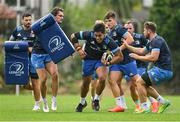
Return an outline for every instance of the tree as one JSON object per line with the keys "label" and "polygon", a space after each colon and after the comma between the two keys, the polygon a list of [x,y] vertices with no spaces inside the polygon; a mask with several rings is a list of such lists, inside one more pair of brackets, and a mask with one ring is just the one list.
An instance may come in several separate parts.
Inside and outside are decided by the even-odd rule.
{"label": "tree", "polygon": [[176,93],[177,93],[179,88],[178,88],[180,85],[179,78],[180,80],[180,61],[179,63],[180,57],[179,55],[180,49],[179,50],[180,44],[180,40],[179,42],[180,36],[180,30],[179,32],[180,26],[180,1],[178,0],[156,0],[150,12],[150,20],[155,22],[157,24],[158,28],[158,32],[167,42],[171,49],[172,53],[173,60],[174,66],[175,75],[173,80],[174,81],[170,83],[170,87],[171,85]]}

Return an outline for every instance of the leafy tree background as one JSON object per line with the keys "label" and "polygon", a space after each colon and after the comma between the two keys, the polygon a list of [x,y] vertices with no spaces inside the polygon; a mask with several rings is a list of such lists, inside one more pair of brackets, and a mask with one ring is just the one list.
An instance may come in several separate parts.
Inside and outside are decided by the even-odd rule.
{"label": "leafy tree background", "polygon": [[154,5],[151,9],[150,14],[150,20],[154,21],[157,24],[158,28],[158,34],[160,34],[167,42],[170,47],[172,54],[173,59],[174,75],[172,82],[166,84],[166,86],[171,88],[173,93],[180,93],[180,81],[179,83],[180,75],[180,54],[179,56],[180,50],[180,28],[180,1],[178,0],[155,0],[155,4]]}

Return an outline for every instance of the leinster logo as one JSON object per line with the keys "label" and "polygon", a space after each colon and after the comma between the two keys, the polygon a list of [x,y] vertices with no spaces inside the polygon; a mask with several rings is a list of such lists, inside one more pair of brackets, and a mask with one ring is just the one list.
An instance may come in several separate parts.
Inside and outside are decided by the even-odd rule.
{"label": "leinster logo", "polygon": [[53,53],[58,50],[59,52],[62,48],[63,50],[63,46],[66,44],[63,42],[62,42],[60,37],[59,36],[55,36],[51,38],[49,42],[48,46],[51,52],[52,53]]}
{"label": "leinster logo", "polygon": [[11,64],[9,68],[9,74],[17,76],[20,76],[24,74],[24,70],[23,72],[24,66],[22,62],[16,62],[12,64]]}

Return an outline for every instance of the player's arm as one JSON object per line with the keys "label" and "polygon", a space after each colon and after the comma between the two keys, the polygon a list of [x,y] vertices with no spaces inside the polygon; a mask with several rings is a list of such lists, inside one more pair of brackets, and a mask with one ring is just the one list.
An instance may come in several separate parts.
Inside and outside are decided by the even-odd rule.
{"label": "player's arm", "polygon": [[124,58],[122,53],[120,49],[121,48],[117,48],[117,50],[112,50],[112,51],[114,55],[111,61],[110,60],[110,64],[114,64],[118,63],[124,59],[122,58]]}
{"label": "player's arm", "polygon": [[134,53],[131,53],[130,56],[131,57],[137,60],[140,60],[146,62],[154,62],[158,60],[160,52],[160,50],[156,49],[154,49],[150,52],[152,53],[147,54],[144,56],[138,55]]}
{"label": "player's arm", "polygon": [[[117,34],[122,37],[123,37],[123,41],[125,41],[129,44],[132,44],[134,41],[133,37],[131,35],[127,30],[126,28],[122,27],[123,28],[118,28],[117,30]],[[126,47],[123,45],[121,45],[120,48],[122,50],[124,50]]]}
{"label": "player's arm", "polygon": [[130,45],[125,41],[124,41],[123,45],[129,50],[134,53],[141,55],[145,55],[147,52],[146,48],[144,47],[145,48],[134,47]]}
{"label": "player's arm", "polygon": [[102,62],[106,65],[109,65],[118,63],[124,59],[122,58],[124,58],[122,53],[120,49],[116,43],[112,40],[111,39],[108,43],[108,47],[109,47],[111,51],[114,55],[112,59],[113,60],[108,61],[110,62],[104,61],[102,58]]}
{"label": "player's arm", "polygon": [[81,45],[80,45],[78,40],[81,39],[82,39],[82,32],[76,32],[78,33],[73,33],[71,36],[71,41],[74,47],[82,59],[86,56],[86,54],[84,50],[83,50]]}

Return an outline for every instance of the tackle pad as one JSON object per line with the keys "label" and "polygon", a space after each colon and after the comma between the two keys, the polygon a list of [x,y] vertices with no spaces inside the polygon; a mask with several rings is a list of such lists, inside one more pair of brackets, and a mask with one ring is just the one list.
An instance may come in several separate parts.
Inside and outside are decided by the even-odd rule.
{"label": "tackle pad", "polygon": [[34,33],[37,37],[39,39],[40,43],[45,51],[49,54],[54,63],[57,63],[67,57],[71,55],[75,52],[75,50],[69,39],[68,39],[66,35],[58,24],[55,20],[53,15],[51,14],[49,14],[40,19],[32,25],[32,29]]}

